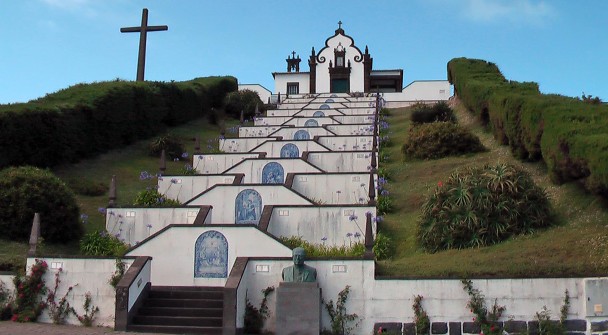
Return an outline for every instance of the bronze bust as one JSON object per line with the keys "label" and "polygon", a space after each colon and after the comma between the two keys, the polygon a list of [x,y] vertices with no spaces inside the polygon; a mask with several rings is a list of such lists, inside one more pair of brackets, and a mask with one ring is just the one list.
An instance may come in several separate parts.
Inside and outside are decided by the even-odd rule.
{"label": "bronze bust", "polygon": [[312,267],[308,266],[304,264],[305,256],[305,249],[298,247],[298,248],[293,249],[292,255],[294,264],[295,265],[284,268],[282,272],[282,278],[284,282],[316,282],[317,274],[316,269]]}

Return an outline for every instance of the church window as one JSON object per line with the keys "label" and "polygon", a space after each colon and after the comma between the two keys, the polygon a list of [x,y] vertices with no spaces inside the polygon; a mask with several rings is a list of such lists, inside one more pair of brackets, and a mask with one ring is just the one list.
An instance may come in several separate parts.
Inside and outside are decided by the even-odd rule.
{"label": "church window", "polygon": [[336,62],[336,66],[340,67],[344,67],[344,57],[342,56],[337,56]]}
{"label": "church window", "polygon": [[291,82],[287,83],[287,93],[288,95],[295,94],[299,94],[299,83],[297,82]]}

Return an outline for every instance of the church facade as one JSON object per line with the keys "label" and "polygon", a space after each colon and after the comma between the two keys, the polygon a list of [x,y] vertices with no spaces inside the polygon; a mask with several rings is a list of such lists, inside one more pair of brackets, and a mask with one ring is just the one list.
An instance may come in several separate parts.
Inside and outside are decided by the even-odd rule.
{"label": "church facade", "polygon": [[366,45],[363,52],[356,46],[352,37],[346,35],[339,21],[339,26],[334,35],[327,39],[323,48],[316,53],[314,46],[308,59],[309,72],[301,72],[300,68],[302,59],[294,52],[286,59],[287,65],[287,72],[273,72],[275,84],[274,94],[285,94],[289,95],[300,94],[333,93],[366,93],[370,92],[393,93],[402,92],[403,80],[403,69],[373,70],[373,59]]}

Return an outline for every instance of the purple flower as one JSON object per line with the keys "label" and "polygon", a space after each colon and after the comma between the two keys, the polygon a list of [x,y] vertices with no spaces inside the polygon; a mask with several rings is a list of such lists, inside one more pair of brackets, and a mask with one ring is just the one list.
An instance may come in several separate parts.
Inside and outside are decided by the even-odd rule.
{"label": "purple flower", "polygon": [[359,238],[361,237],[361,234],[358,232],[357,231],[354,235],[354,237],[358,239]]}
{"label": "purple flower", "polygon": [[173,184],[177,184],[178,182],[179,181],[175,178],[172,178],[170,182]]}
{"label": "purple flower", "polygon": [[194,168],[189,164],[185,164],[184,168],[185,168],[186,171],[190,171]]}
{"label": "purple flower", "polygon": [[140,174],[140,180],[147,180],[152,178],[152,174],[151,176],[147,171],[142,171]]}
{"label": "purple flower", "polygon": [[189,156],[188,152],[183,152],[185,153],[182,153],[181,157],[184,158],[188,158]]}
{"label": "purple flower", "polygon": [[120,233],[118,233],[114,234],[115,237],[118,238],[120,237]]}
{"label": "purple flower", "polygon": [[106,213],[111,216],[115,215],[116,214],[112,211],[110,211]]}
{"label": "purple flower", "polygon": [[221,139],[225,139],[225,136],[223,135],[219,135],[219,137],[217,138]]}
{"label": "purple flower", "polygon": [[346,234],[346,237],[351,238],[349,237],[353,236],[353,234],[349,232],[349,233]]}
{"label": "purple flower", "polygon": [[385,189],[381,191],[381,195],[383,196],[387,196],[389,195],[389,191]]}
{"label": "purple flower", "polygon": [[99,207],[98,210],[98,212],[102,214],[106,214],[106,208],[103,207]]}
{"label": "purple flower", "polygon": [[199,160],[203,160],[204,158],[204,156],[203,155],[199,155],[198,158]]}
{"label": "purple flower", "polygon": [[323,237],[320,239],[324,242],[327,241],[327,237]]}
{"label": "purple flower", "polygon": [[373,219],[376,223],[379,223],[383,221],[383,217],[382,216],[378,216]]}
{"label": "purple flower", "polygon": [[349,221],[352,221],[357,220],[358,217],[355,215],[353,214],[349,216]]}
{"label": "purple flower", "polygon": [[152,225],[150,224],[146,224],[147,229],[148,228],[152,228]]}

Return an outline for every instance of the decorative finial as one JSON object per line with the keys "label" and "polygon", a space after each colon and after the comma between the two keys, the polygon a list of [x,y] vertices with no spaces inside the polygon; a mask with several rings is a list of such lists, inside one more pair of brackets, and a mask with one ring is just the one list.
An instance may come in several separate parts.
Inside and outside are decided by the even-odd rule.
{"label": "decorative finial", "polygon": [[29,246],[30,247],[27,254],[29,256],[35,256],[36,254],[36,250],[39,240],[41,234],[40,233],[40,213],[35,213],[34,216],[32,227],[30,235]]}
{"label": "decorative finial", "polygon": [[108,207],[110,208],[115,207],[116,203],[117,196],[116,183],[116,177],[114,174],[111,179],[111,181],[109,191],[109,200]]}
{"label": "decorative finial", "polygon": [[164,174],[166,170],[166,154],[165,149],[161,149],[161,154],[159,162],[159,169],[160,173],[164,175]]}
{"label": "decorative finial", "polygon": [[296,59],[295,58],[296,51],[295,53],[295,51],[291,51],[293,52],[290,54],[292,54],[292,58]]}
{"label": "decorative finial", "polygon": [[341,29],[341,25],[343,24],[341,20],[338,22],[339,28],[340,29]]}

